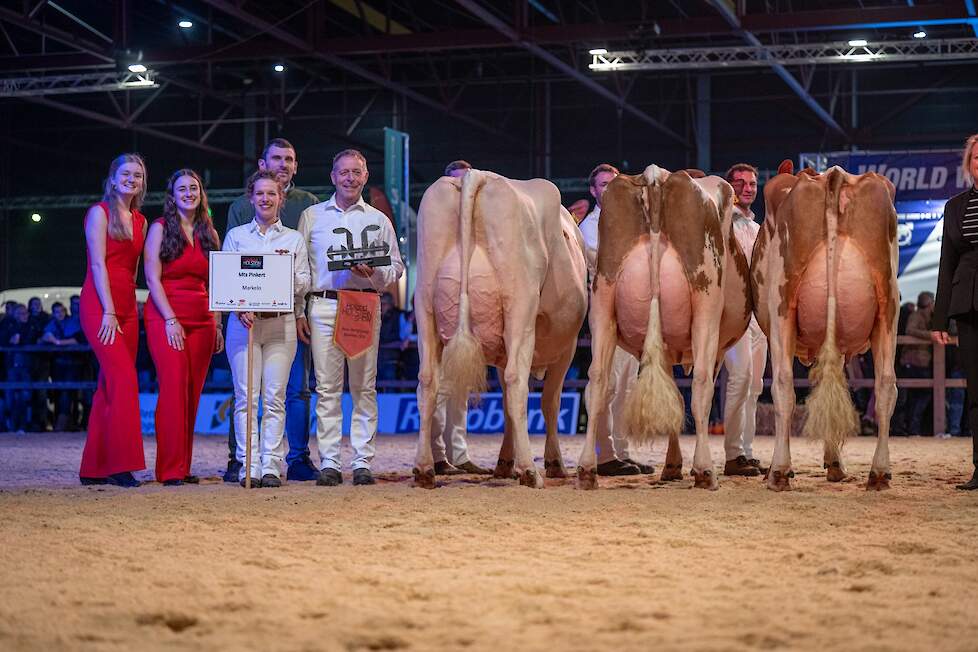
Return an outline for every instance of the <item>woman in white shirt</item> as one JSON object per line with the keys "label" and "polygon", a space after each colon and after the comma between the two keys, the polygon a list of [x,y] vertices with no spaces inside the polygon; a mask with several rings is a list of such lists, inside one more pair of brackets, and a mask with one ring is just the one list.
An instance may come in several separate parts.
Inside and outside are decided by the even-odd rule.
{"label": "woman in white shirt", "polygon": [[[286,386],[296,351],[296,332],[295,317],[292,312],[238,312],[229,320],[226,348],[234,383],[235,399],[234,423],[237,442],[236,458],[242,464],[239,478],[241,485],[245,487],[245,472],[250,474],[252,487],[280,487],[285,469],[284,459],[286,450],[284,435]],[[252,222],[231,229],[226,236],[222,250],[251,253],[290,254],[294,255],[294,288],[296,304],[301,306],[310,283],[310,275],[305,241],[297,231],[284,226],[279,219],[279,212],[284,202],[284,192],[274,172],[258,171],[249,179],[246,192],[257,213]],[[247,357],[248,329],[254,329],[253,347],[252,446],[253,453],[250,471],[244,467],[247,426]],[[259,395],[262,399],[263,411],[260,431],[257,419]]]}

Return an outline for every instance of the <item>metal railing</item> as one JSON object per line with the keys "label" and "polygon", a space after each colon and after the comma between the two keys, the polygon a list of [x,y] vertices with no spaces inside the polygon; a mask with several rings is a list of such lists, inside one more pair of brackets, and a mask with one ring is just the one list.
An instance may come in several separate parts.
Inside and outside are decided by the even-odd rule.
{"label": "metal railing", "polygon": [[[935,407],[944,405],[947,389],[966,388],[968,384],[964,378],[946,378],[946,346],[911,336],[898,336],[897,345],[929,345],[933,347],[932,378],[896,378],[898,388],[917,389],[933,389],[933,430],[934,434],[946,432],[946,411]],[[44,391],[73,390],[94,390],[97,383],[91,380],[69,381],[49,381],[0,381],[0,390],[12,390],[23,389]],[[47,354],[70,353],[91,353],[90,345],[24,345],[24,346],[0,346],[0,353],[40,353]],[[377,387],[381,390],[414,390],[417,386],[417,379],[377,380]],[[870,378],[847,378],[850,389],[874,388],[875,380]],[[562,385],[565,389],[583,390],[588,382],[586,378],[565,379]],[[209,382],[205,386],[205,390],[230,390],[233,386],[227,382]],[[807,378],[796,378],[793,385],[797,388],[807,388],[812,385]],[[692,387],[692,378],[676,378],[677,386],[684,388]],[[591,344],[590,338],[579,338],[578,349],[588,349]],[[543,381],[530,378],[530,388],[536,390],[542,389]],[[491,380],[487,383],[491,389],[500,389],[499,381]],[[382,348],[400,348],[400,342],[381,345]],[[764,387],[770,387],[772,383],[771,377],[764,377]],[[957,338],[951,338],[951,345],[957,345]],[[415,348],[416,344],[412,341],[408,348]]]}

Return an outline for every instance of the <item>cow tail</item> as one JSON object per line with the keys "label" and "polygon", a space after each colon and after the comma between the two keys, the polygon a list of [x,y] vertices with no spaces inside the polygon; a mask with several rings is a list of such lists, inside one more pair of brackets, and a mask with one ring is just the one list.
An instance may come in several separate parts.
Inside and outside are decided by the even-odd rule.
{"label": "cow tail", "polygon": [[814,387],[806,403],[807,416],[803,432],[805,436],[825,441],[826,450],[840,452],[845,440],[859,430],[859,419],[851,399],[844,369],[844,357],[837,345],[838,240],[839,205],[841,189],[845,181],[845,174],[840,168],[832,168],[827,172],[828,180],[825,205],[827,278],[828,289],[825,338],[809,376]]}
{"label": "cow tail", "polygon": [[469,271],[474,245],[473,239],[474,209],[476,194],[486,180],[482,172],[473,169],[466,172],[462,182],[460,206],[460,279],[457,329],[444,349],[442,374],[447,386],[451,388],[453,399],[478,401],[479,395],[487,389],[485,363],[482,347],[471,331],[470,301],[468,291]]}
{"label": "cow tail", "polygon": [[667,436],[681,431],[684,418],[684,401],[677,388],[667,360],[661,320],[659,267],[661,259],[660,244],[662,238],[661,221],[661,187],[656,168],[654,168],[643,198],[643,207],[650,230],[650,280],[651,296],[646,333],[641,354],[638,379],[628,395],[625,406],[625,426],[629,440],[637,445],[649,443],[658,436]]}

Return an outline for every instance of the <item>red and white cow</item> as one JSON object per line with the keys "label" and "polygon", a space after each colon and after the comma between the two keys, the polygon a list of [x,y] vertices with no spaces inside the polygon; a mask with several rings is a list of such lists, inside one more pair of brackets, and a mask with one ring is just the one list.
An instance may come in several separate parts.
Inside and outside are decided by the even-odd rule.
{"label": "red and white cow", "polygon": [[597,487],[595,440],[597,424],[606,418],[610,395],[609,374],[616,343],[640,359],[640,373],[626,404],[626,432],[639,445],[660,434],[670,438],[662,479],[680,479],[683,462],[677,440],[684,420],[684,404],[670,370],[675,363],[693,368],[692,407],[697,437],[692,466],[695,487],[716,489],[718,484],[709,448],[707,427],[715,380],[724,352],[746,332],[751,312],[748,263],[732,232],[733,189],[722,178],[681,171],[672,173],[652,164],[641,176],[619,175],[608,186],[602,198],[596,278],[593,283],[590,322],[592,341],[592,358],[587,396],[589,418],[587,438],[578,468],[578,487],[588,489]]}
{"label": "red and white cow", "polygon": [[844,358],[872,349],[875,371],[876,407],[880,435],[866,488],[878,490],[888,488],[891,477],[888,443],[890,420],[896,401],[894,365],[899,297],[897,282],[898,254],[893,184],[876,173],[853,175],[836,166],[819,175],[809,170],[793,176],[791,162],[786,160],[764,189],[767,216],[756,241],[751,264],[756,319],[770,342],[776,422],[775,450],[767,481],[769,489],[790,490],[791,466],[789,435],[795,400],[792,369],[793,355],[806,364],[816,362],[809,376],[815,385],[808,399],[805,435],[824,439],[824,460],[828,481],[840,481],[847,477],[840,450],[847,436],[857,431],[860,424],[849,393],[844,371]]}

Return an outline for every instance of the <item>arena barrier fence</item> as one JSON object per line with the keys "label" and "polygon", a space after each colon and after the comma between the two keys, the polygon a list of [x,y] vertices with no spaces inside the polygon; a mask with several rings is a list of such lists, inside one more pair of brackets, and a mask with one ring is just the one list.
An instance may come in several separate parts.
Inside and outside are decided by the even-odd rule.
{"label": "arena barrier fence", "polygon": [[[946,378],[946,346],[911,336],[897,336],[897,344],[932,345],[932,378],[896,378],[898,388],[917,389],[932,388],[934,406],[945,405],[947,389],[966,388],[968,384],[964,378]],[[11,390],[53,391],[66,390],[95,390],[97,383],[92,380],[70,381],[4,381],[0,382],[0,391]],[[0,353],[29,353],[33,354],[80,353],[91,352],[89,345],[25,345],[25,346],[0,346]],[[378,390],[393,390],[398,391],[413,390],[417,388],[417,380],[377,380]],[[946,429],[946,414],[944,409],[933,409],[933,433],[943,433]],[[871,378],[856,378],[848,377],[849,389],[874,388],[875,380]],[[564,379],[563,388],[583,391],[588,382],[586,378],[578,379]],[[205,386],[205,390],[232,390],[230,382],[209,382]],[[795,378],[794,385],[797,389],[811,387],[807,378]],[[687,388],[692,386],[692,378],[676,378],[678,387]],[[578,342],[578,350],[590,348],[590,338],[580,338]],[[530,378],[530,390],[541,390],[543,382]],[[489,389],[498,391],[501,387],[494,378],[488,382]],[[764,376],[764,386],[769,388],[772,382],[770,377]],[[399,343],[381,345],[385,348],[401,348]],[[955,336],[951,341],[951,345],[958,344]],[[411,347],[417,346],[412,342]]]}

